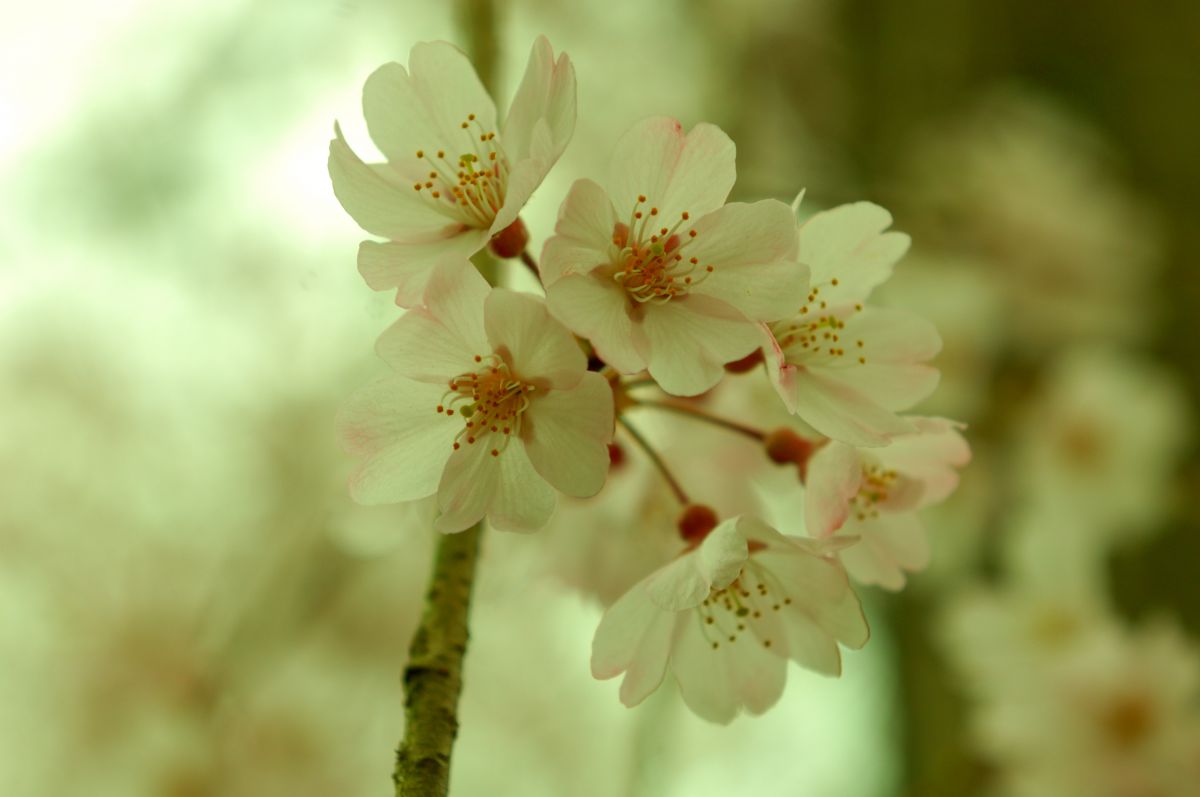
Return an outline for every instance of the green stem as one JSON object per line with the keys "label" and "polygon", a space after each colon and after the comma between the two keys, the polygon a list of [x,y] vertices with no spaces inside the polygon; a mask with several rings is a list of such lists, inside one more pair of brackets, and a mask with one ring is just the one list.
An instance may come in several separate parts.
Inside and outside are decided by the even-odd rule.
{"label": "green stem", "polygon": [[458,729],[457,708],[462,686],[462,667],[468,639],[468,616],[482,528],[482,521],[464,532],[440,536],[436,549],[433,570],[420,624],[412,640],[403,679],[406,696],[404,736],[397,750],[393,777],[396,797],[443,797],[448,794],[451,753]]}

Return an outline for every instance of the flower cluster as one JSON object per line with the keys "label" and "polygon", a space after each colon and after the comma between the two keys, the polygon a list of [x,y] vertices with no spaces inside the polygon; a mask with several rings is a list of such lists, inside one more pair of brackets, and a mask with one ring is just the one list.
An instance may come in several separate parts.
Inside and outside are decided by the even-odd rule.
{"label": "flower cluster", "polygon": [[[690,708],[706,719],[728,723],[742,709],[761,714],[780,698],[788,659],[821,673],[840,674],[841,650],[865,645],[869,629],[850,580],[897,589],[928,560],[928,545],[915,512],[950,495],[970,454],[957,424],[943,419],[901,415],[934,390],[939,375],[928,363],[941,346],[936,331],[920,318],[867,303],[909,246],[884,209],[863,201],[801,218],[798,201],[726,202],[736,179],[734,143],[717,126],[656,117],[637,123],[616,142],[605,181],[577,180],[563,200],[553,234],[535,259],[520,211],[564,150],[576,122],[572,62],[540,38],[503,124],[464,54],[446,43],[420,44],[405,67],[389,63],[369,77],[363,94],[367,126],[387,163],[365,165],[337,131],[328,160],[335,193],[363,230],[389,240],[361,244],[358,268],[373,289],[393,289],[405,313],[379,339],[377,350],[393,372],[354,395],[339,417],[339,436],[359,462],[349,487],[361,503],[433,501],[437,530],[452,534],[486,519],[499,530],[532,531],[548,524],[560,493],[582,499],[599,494],[624,453],[621,441],[639,447],[674,495],[677,538],[667,559],[611,603],[595,634],[591,667],[597,679],[624,675],[619,697],[632,707],[656,689],[670,670]],[[806,534],[784,535],[763,521],[748,502],[718,514],[709,495],[692,495],[630,413],[651,408],[678,412],[750,438],[764,467],[796,466]],[[711,415],[705,398],[727,375],[761,367],[774,391],[771,401],[793,420],[771,431],[754,423],[771,410],[755,404],[740,419]],[[468,259],[485,248],[497,258],[518,258],[536,270],[546,298],[490,286]]]}

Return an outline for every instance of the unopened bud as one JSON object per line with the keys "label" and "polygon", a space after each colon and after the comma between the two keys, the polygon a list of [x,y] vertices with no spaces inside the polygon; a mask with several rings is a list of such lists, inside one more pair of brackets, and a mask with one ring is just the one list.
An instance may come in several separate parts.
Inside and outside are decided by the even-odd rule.
{"label": "unopened bud", "polygon": [[719,524],[718,514],[710,507],[700,504],[689,504],[682,512],[677,523],[681,537],[689,543],[698,544]]}
{"label": "unopened bud", "polygon": [[749,371],[763,361],[762,349],[760,348],[743,358],[725,364],[724,367],[727,372],[735,374],[741,374]]}
{"label": "unopened bud", "polygon": [[489,249],[496,256],[500,258],[514,258],[521,255],[529,241],[529,234],[522,220],[518,217],[514,222],[493,236],[489,243]]}
{"label": "unopened bud", "polygon": [[615,470],[623,466],[626,460],[626,455],[623,448],[618,443],[609,443],[607,447],[610,461],[610,469]]}
{"label": "unopened bud", "polygon": [[781,427],[774,430],[767,435],[764,442],[767,455],[773,461],[779,464],[794,464],[798,467],[802,480],[805,476],[808,461],[815,450],[816,446],[813,442],[802,437],[787,427]]}

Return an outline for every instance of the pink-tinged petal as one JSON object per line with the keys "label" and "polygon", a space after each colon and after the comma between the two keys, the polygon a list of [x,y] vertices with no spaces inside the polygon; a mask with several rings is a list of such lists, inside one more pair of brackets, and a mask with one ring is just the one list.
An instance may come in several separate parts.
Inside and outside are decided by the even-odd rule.
{"label": "pink-tinged petal", "polygon": [[435,528],[442,533],[452,533],[462,531],[484,518],[498,488],[501,471],[496,457],[490,456],[492,445],[490,436],[479,439],[473,444],[463,443],[460,448],[452,453],[447,462],[437,490],[439,515],[435,522]]}
{"label": "pink-tinged petal", "polygon": [[851,576],[860,584],[875,585],[894,591],[902,589],[906,582],[905,571],[914,572],[924,569],[929,563],[930,551],[927,535],[915,512],[885,513],[876,518],[848,525],[843,529],[844,533],[858,535],[858,542],[840,552],[839,556]]}
{"label": "pink-tinged petal", "polygon": [[785,353],[768,325],[764,324],[761,328],[761,347],[768,379],[789,413],[796,414],[799,400],[799,389],[796,378],[800,369],[795,365],[787,362]]}
{"label": "pink-tinged petal", "polygon": [[925,319],[905,311],[874,307],[868,307],[847,317],[842,332],[843,340],[863,340],[864,346],[855,353],[865,356],[868,362],[886,363],[890,364],[923,362],[932,359],[941,350],[942,341],[933,324]]}
{"label": "pink-tinged petal", "polygon": [[652,602],[664,610],[679,611],[696,607],[708,596],[711,589],[723,589],[738,576],[747,558],[747,542],[738,529],[737,520],[731,519],[721,523],[708,535],[698,548],[682,555],[647,578],[644,586]]}
{"label": "pink-tinged petal", "polygon": [[835,640],[806,615],[788,610],[788,616],[780,620],[785,632],[785,639],[789,658],[805,668],[827,676],[837,677],[841,675],[842,662],[839,648]]}
{"label": "pink-tinged petal", "polygon": [[412,183],[386,165],[372,166],[365,163],[353,152],[345,141],[339,127],[335,126],[335,138],[331,141],[328,167],[335,195],[349,215],[368,233],[395,240],[414,241],[434,241],[451,237],[463,228],[459,221],[444,214],[414,191]]}
{"label": "pink-tinged petal", "polygon": [[918,430],[913,434],[896,437],[888,447],[879,451],[877,455],[882,464],[922,483],[923,487],[919,508],[942,502],[957,488],[959,477],[954,468],[965,466],[971,459],[970,448],[960,431],[964,426],[955,422],[940,418],[909,417],[908,421]]}
{"label": "pink-tinged petal", "polygon": [[666,393],[681,396],[697,395],[715,386],[724,374],[724,364],[747,356],[761,344],[761,329],[731,306],[707,296],[691,295],[659,305],[644,305],[642,326],[646,337],[648,370]]}
{"label": "pink-tinged petal", "polygon": [[599,357],[621,373],[635,373],[645,369],[646,365],[636,341],[645,337],[639,325],[635,324],[630,315],[630,302],[624,290],[609,279],[578,274],[571,274],[551,284],[547,290],[547,302],[552,313],[577,334],[589,340]]}
{"label": "pink-tinged petal", "polygon": [[724,202],[736,179],[734,144],[722,130],[712,124],[699,124],[687,135],[677,120],[666,117],[653,117],[637,123],[617,141],[610,167],[608,189],[619,218],[623,220],[630,218],[639,195],[646,195],[648,206],[658,208],[660,218],[673,225],[684,211],[696,218],[719,208]]}
{"label": "pink-tinged petal", "polygon": [[657,611],[653,622],[643,635],[634,655],[627,669],[619,691],[620,700],[626,707],[633,707],[639,704],[659,687],[664,679],[671,648],[675,618],[673,613]]}
{"label": "pink-tinged petal", "polygon": [[[731,674],[733,678],[733,688],[740,702],[751,714],[760,715],[776,704],[783,693],[786,683],[787,658],[780,652],[766,645],[752,635],[748,635],[733,644]],[[781,633],[769,640],[774,645],[784,646],[787,640]]]}
{"label": "pink-tinged petal", "polygon": [[698,557],[694,550],[682,555],[653,573],[644,581],[644,588],[651,602],[664,611],[680,611],[698,606],[708,596],[711,586],[711,582],[698,566]]}
{"label": "pink-tinged petal", "polygon": [[[613,678],[628,669],[638,655],[644,637],[661,615],[673,619],[673,613],[664,612],[651,602],[644,589],[644,582],[639,582],[607,609],[602,617],[593,639],[590,667],[593,677],[602,680]],[[665,650],[663,656],[665,664],[666,654]]]}
{"label": "pink-tinged petal", "polygon": [[497,528],[506,531],[527,532],[537,530],[548,521],[555,504],[555,492],[534,470],[520,441],[510,440],[505,447],[503,434],[493,434],[477,439],[474,444],[464,442],[448,459],[438,492],[440,514],[435,527],[443,533],[462,531],[485,517]]}
{"label": "pink-tinged petal", "polygon": [[814,372],[820,370],[831,379],[840,381],[844,386],[861,396],[870,397],[877,406],[892,413],[907,409],[933,393],[941,379],[939,370],[931,366],[918,364],[908,365],[877,364],[869,362],[845,368],[827,369],[813,368]]}
{"label": "pink-tinged petal", "polygon": [[[451,44],[444,42],[426,42],[415,45],[410,53],[408,70],[396,63],[385,64],[371,75],[364,86],[363,111],[372,139],[390,161],[424,172],[429,170],[428,164],[415,156],[421,150],[431,157],[440,149],[445,150],[447,159],[454,163],[463,152],[474,152],[480,131],[497,131],[494,105],[466,55]],[[476,119],[465,130],[460,126],[473,113]]]}
{"label": "pink-tinged petal", "polygon": [[[576,80],[573,66],[568,56],[562,52],[556,61],[550,42],[543,36],[539,36],[533,44],[524,76],[513,98],[501,135],[507,155],[516,162],[531,157],[554,161],[561,155],[573,133],[576,120]],[[538,121],[544,121],[548,134],[544,143],[537,143],[534,131]]]}
{"label": "pink-tinged petal", "polygon": [[808,533],[815,537],[825,537],[831,535],[844,524],[849,515],[851,502],[858,493],[862,483],[862,460],[854,447],[837,441],[831,441],[812,456],[808,464],[805,494],[805,522]]}
{"label": "pink-tinged petal", "polygon": [[[697,236],[685,244],[681,253],[688,258],[696,258],[701,280],[691,289],[692,293],[708,295],[733,305],[751,319],[768,321],[792,316],[796,313],[808,291],[807,268],[796,262],[796,238],[794,216],[787,206],[775,200],[766,200],[752,204],[731,203],[699,219],[693,228]],[[713,266],[712,273],[704,273],[704,267]]]}
{"label": "pink-tinged petal", "polygon": [[377,353],[398,372],[410,378],[442,385],[444,391],[450,379],[480,367],[474,357],[485,357],[492,352],[483,327],[483,308],[490,288],[472,265],[465,261],[461,263],[443,263],[435,269],[425,292],[426,306],[410,310],[381,335],[376,346]]}
{"label": "pink-tinged petal", "polygon": [[836,207],[817,214],[799,226],[799,260],[810,267],[812,287],[819,289],[819,296],[831,306],[842,303],[852,303],[864,300],[873,289],[890,277],[894,265],[907,251],[910,241],[907,235],[896,232],[884,232],[892,223],[891,214],[883,208],[868,202],[859,202]]}
{"label": "pink-tinged petal", "polygon": [[441,388],[393,376],[375,382],[354,393],[340,411],[337,420],[338,435],[346,451],[364,458],[350,478],[350,491],[356,501],[365,504],[386,504],[419,499],[434,494],[452,448],[452,441],[462,425],[435,412],[442,393]]}
{"label": "pink-tinged petal", "polygon": [[734,518],[719,523],[705,538],[696,551],[696,567],[711,588],[721,589],[727,586],[737,577],[745,563],[748,555],[748,546],[738,518]]}
{"label": "pink-tinged petal", "polygon": [[[487,517],[493,526],[503,531],[530,532],[540,529],[549,521],[555,507],[556,497],[554,491],[544,478],[534,469],[523,444],[514,440],[493,459],[498,464],[500,472],[496,490],[487,509]],[[493,437],[493,444],[498,439]]]}
{"label": "pink-tinged petal", "polygon": [[507,178],[504,203],[497,212],[489,231],[489,235],[496,235],[516,221],[522,209],[542,182],[552,165],[553,161],[537,159],[526,159],[513,165]]}
{"label": "pink-tinged petal", "polygon": [[494,289],[487,299],[483,316],[488,339],[498,354],[506,352],[515,373],[523,379],[537,384],[541,388],[566,389],[577,385],[586,371],[587,359],[569,331],[547,311],[545,303],[535,297],[503,289]]}
{"label": "pink-tinged petal", "polygon": [[605,482],[610,462],[607,446],[613,434],[613,406],[612,391],[606,379],[597,373],[586,372],[577,386],[566,390],[552,390],[543,395],[535,396],[523,418],[521,432],[531,464],[542,477],[561,492],[578,497],[589,497],[599,492]]}
{"label": "pink-tinged petal", "polygon": [[739,702],[733,673],[736,644],[720,644],[715,650],[702,629],[703,619],[694,611],[679,616],[676,622],[674,650],[670,660],[671,669],[679,685],[681,696],[692,711],[702,718],[715,723],[728,724],[738,714]]}
{"label": "pink-tinged petal", "polygon": [[[864,646],[869,637],[869,630],[858,599],[850,586],[844,567],[835,559],[815,556],[798,549],[770,549],[754,555],[754,560],[771,572],[792,602],[784,611],[803,615],[843,645],[856,649]],[[783,622],[790,622],[786,614]]]}
{"label": "pink-tinged petal", "polygon": [[486,231],[467,229],[459,234],[433,241],[413,243],[363,241],[360,245],[358,256],[358,270],[370,288],[377,290],[396,290],[396,304],[405,308],[415,307],[422,302],[425,290],[438,262],[449,259],[466,260],[487,243]]}
{"label": "pink-tinged petal", "polygon": [[788,375],[794,387],[791,394],[796,406],[795,413],[816,430],[827,436],[856,446],[873,447],[886,445],[892,436],[912,432],[913,426],[852,388],[833,375],[798,367]]}
{"label": "pink-tinged petal", "polygon": [[588,273],[595,267],[609,262],[615,225],[618,220],[608,196],[598,184],[589,180],[577,180],[571,187],[560,208],[554,236],[546,242],[539,265],[543,283],[548,287],[564,276],[574,273]]}

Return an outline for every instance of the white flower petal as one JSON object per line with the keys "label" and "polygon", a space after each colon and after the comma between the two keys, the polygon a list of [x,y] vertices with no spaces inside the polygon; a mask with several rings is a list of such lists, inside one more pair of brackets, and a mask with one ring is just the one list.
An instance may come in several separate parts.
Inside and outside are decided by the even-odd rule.
{"label": "white flower petal", "polygon": [[621,373],[635,373],[645,369],[646,365],[637,342],[642,341],[641,348],[645,348],[644,333],[640,326],[634,323],[629,312],[630,301],[625,291],[611,280],[580,274],[570,274],[547,287],[547,302],[552,313],[577,334],[589,340],[599,357]]}
{"label": "white flower petal", "polygon": [[874,584],[893,591],[902,589],[906,582],[905,571],[914,572],[924,569],[928,565],[930,550],[927,535],[918,517],[912,512],[882,513],[879,517],[846,525],[842,533],[859,536],[858,542],[840,552],[839,557],[849,573],[857,582],[870,585]]}
{"label": "white flower petal", "polygon": [[571,187],[560,208],[554,236],[546,242],[539,265],[543,282],[548,287],[564,276],[573,273],[585,273],[609,261],[615,224],[618,220],[609,198],[603,189],[592,180],[576,180]]}
{"label": "white flower petal", "polygon": [[400,174],[386,165],[371,166],[360,160],[344,140],[340,128],[335,125],[335,138],[331,141],[328,167],[335,195],[350,216],[368,233],[395,240],[422,241],[442,240],[460,232],[464,228],[459,221],[440,212],[416,193],[411,183],[403,179]]}
{"label": "white flower petal", "polygon": [[810,267],[812,286],[819,289],[819,297],[831,305],[863,301],[873,289],[890,277],[893,266],[907,251],[910,241],[906,234],[895,232],[882,232],[893,223],[890,212],[867,201],[840,206],[818,213],[799,226],[799,260]]}
{"label": "white flower petal", "polygon": [[[638,655],[638,649],[647,631],[652,628],[659,616],[674,617],[673,613],[663,611],[651,602],[645,590],[643,581],[634,586],[607,609],[602,617],[592,642],[591,671],[595,678],[603,680],[611,678],[628,669]],[[667,653],[663,651],[664,664]]]}
{"label": "white flower petal", "polygon": [[[798,548],[781,549],[772,548],[754,554],[755,561],[773,573],[793,602],[783,611],[802,614],[843,645],[857,649],[865,644],[870,635],[858,598],[850,586],[845,570],[839,562],[833,559],[813,555]],[[785,616],[784,623],[791,622]]]}
{"label": "white flower petal", "polygon": [[693,550],[682,555],[653,573],[644,581],[644,588],[651,601],[663,611],[680,611],[698,606],[709,594],[712,581],[698,568],[698,558]]}
{"label": "white flower petal", "polygon": [[487,516],[492,525],[501,530],[520,532],[533,532],[545,526],[553,513],[556,501],[555,492],[543,477],[533,468],[524,446],[520,441],[512,440],[506,449],[493,459],[498,463],[500,471],[497,488],[487,509]]}
{"label": "white flower petal", "polygon": [[526,381],[540,382],[542,388],[564,389],[576,386],[586,371],[587,358],[566,328],[548,313],[544,302],[532,296],[503,289],[494,289],[485,302],[484,323],[490,343],[497,352],[508,351],[515,373]]}
{"label": "white flower petal", "polygon": [[862,481],[862,461],[855,447],[834,440],[819,449],[809,460],[805,490],[805,524],[807,532],[814,537],[825,537],[832,534],[844,524],[849,514],[851,501],[858,494]]}
{"label": "white flower petal", "polygon": [[473,113],[483,131],[496,131],[494,105],[466,55],[447,42],[422,42],[414,46],[410,53],[408,70],[396,63],[386,64],[371,74],[364,87],[363,110],[372,139],[390,161],[400,164],[423,164],[414,154],[420,149],[430,153],[443,148],[452,162],[463,153],[474,151],[479,131],[474,125],[465,130],[460,125]]}
{"label": "white flower petal", "polygon": [[376,346],[378,354],[398,372],[413,379],[445,385],[450,379],[480,367],[474,358],[488,355],[493,351],[484,331],[483,316],[485,301],[490,288],[470,262],[444,263],[435,268],[425,291],[426,305],[409,311],[381,335]]}
{"label": "white flower petal", "polygon": [[671,648],[674,626],[676,621],[675,614],[656,610],[653,622],[642,636],[635,653],[627,668],[619,693],[622,703],[628,707],[636,706],[660,686],[664,678]]}
{"label": "white flower petal", "polygon": [[697,395],[715,386],[723,376],[723,363],[743,358],[761,345],[761,330],[731,306],[707,296],[690,295],[664,304],[643,307],[643,325],[649,351],[647,358],[649,371],[663,390],[674,395],[685,396]]}
{"label": "white flower petal", "polygon": [[[542,35],[533,43],[525,73],[512,101],[501,135],[508,156],[516,161],[531,157],[555,160],[561,155],[573,133],[576,120],[576,82],[574,68],[568,56],[562,52],[556,62],[550,42]],[[535,141],[534,130],[538,122],[544,120],[549,136],[545,146],[538,146]]]}
{"label": "white flower petal", "polygon": [[[688,612],[681,615],[677,621],[675,641],[671,658],[671,669],[677,680],[685,703],[699,716],[710,721],[723,724],[731,722],[738,712],[739,700],[736,690],[733,659],[736,654],[732,647],[738,643],[719,644],[714,650],[711,642],[703,633],[702,620],[697,612]],[[742,641],[752,644],[748,637]]]}
{"label": "white flower petal", "polygon": [[697,568],[711,588],[720,589],[725,587],[737,577],[746,561],[748,554],[747,540],[741,530],[741,519],[733,518],[720,523],[707,535],[695,552],[697,559]]}
{"label": "white flower petal", "polygon": [[464,530],[484,518],[498,488],[501,472],[497,458],[490,455],[491,444],[490,436],[476,440],[474,444],[465,443],[449,457],[437,489],[439,514],[434,526],[441,532],[450,533]]}
{"label": "white flower petal", "polygon": [[364,504],[381,504],[415,500],[434,494],[452,448],[452,442],[461,425],[435,412],[442,392],[438,387],[394,376],[376,381],[355,393],[339,412],[337,422],[338,435],[347,451],[364,458],[350,478],[350,491],[355,500]]}
{"label": "white flower petal", "polygon": [[486,244],[488,235],[483,230],[469,230],[449,238],[413,243],[364,241],[360,245],[358,256],[358,269],[368,286],[375,290],[396,290],[396,304],[405,308],[417,306],[422,302],[425,290],[436,265],[443,260],[466,260]]}
{"label": "white flower petal", "polygon": [[872,447],[886,445],[892,436],[912,432],[912,425],[830,374],[791,366],[784,366],[791,369],[787,375],[788,397],[795,406],[795,414],[824,435],[856,446]]}
{"label": "white flower petal", "polygon": [[[520,440],[510,440],[504,448],[504,435],[490,434],[477,439],[473,444],[464,442],[449,458],[438,491],[440,515],[435,523],[438,530],[446,533],[463,530],[486,516],[496,528],[507,531],[527,532],[537,530],[548,521],[555,504],[555,492],[534,470]],[[498,456],[491,455],[494,449],[500,452]]]}
{"label": "white flower petal", "polygon": [[953,468],[965,466],[971,459],[970,448],[960,432],[961,424],[940,418],[908,417],[908,421],[916,427],[917,433],[895,437],[889,446],[875,453],[882,464],[922,483],[923,487],[919,507],[937,504],[946,499],[958,485],[959,477]]}
{"label": "white flower petal", "polygon": [[797,312],[808,290],[807,268],[796,262],[796,240],[794,216],[787,206],[775,200],[766,200],[752,204],[731,203],[699,219],[693,228],[697,233],[695,239],[685,244],[683,255],[699,260],[698,269],[711,264],[715,269],[691,289],[692,293],[712,296],[736,307],[751,319],[768,321],[792,316]]}
{"label": "white flower petal", "polygon": [[521,432],[530,461],[543,478],[560,491],[576,497],[589,497],[599,492],[605,481],[610,463],[607,445],[613,433],[613,408],[612,391],[606,379],[598,374],[589,372],[584,374],[577,387],[565,390],[552,390],[534,398],[524,417]]}
{"label": "white flower petal", "polygon": [[819,673],[836,677],[841,675],[841,655],[837,644],[831,635],[821,628],[806,615],[796,611],[791,611],[789,606],[788,616],[782,619],[780,623],[784,630],[785,640],[789,658],[804,667]]}
{"label": "white flower petal", "polygon": [[723,131],[711,124],[699,124],[686,136],[679,121],[666,117],[655,117],[638,122],[617,141],[610,167],[608,189],[619,218],[623,220],[629,218],[639,195],[646,195],[648,206],[658,207],[661,218],[673,224],[685,210],[697,218],[720,207],[724,202],[736,179],[734,144]]}

